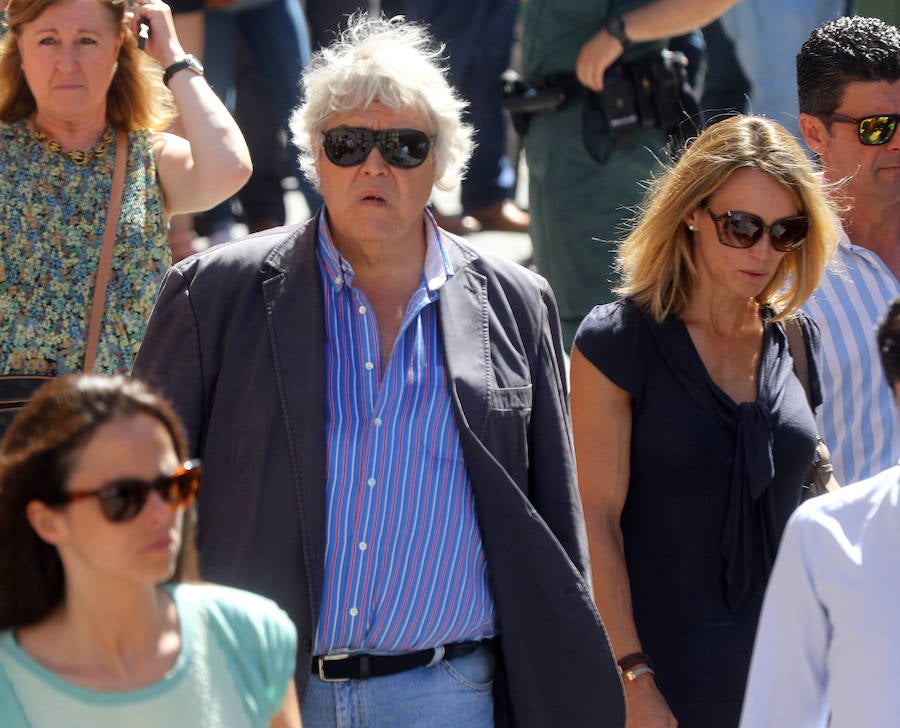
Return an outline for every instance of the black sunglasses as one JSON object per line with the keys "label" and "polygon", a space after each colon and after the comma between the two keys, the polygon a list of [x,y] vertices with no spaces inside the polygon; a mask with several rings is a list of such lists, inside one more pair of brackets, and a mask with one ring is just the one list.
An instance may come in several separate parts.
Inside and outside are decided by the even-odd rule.
{"label": "black sunglasses", "polygon": [[194,499],[198,491],[201,472],[201,461],[196,459],[185,462],[171,475],[160,477],[150,482],[137,479],[127,478],[116,480],[95,491],[62,492],[52,500],[54,505],[66,504],[92,497],[99,499],[101,511],[107,520],[114,523],[130,520],[137,516],[145,505],[152,490],[157,492],[163,500],[171,506],[180,507],[189,505]]}
{"label": "black sunglasses", "polygon": [[857,125],[857,133],[860,143],[866,146],[876,146],[888,143],[893,137],[900,120],[900,115],[894,114],[884,114],[855,118],[836,113],[832,113],[822,117],[825,121],[841,123],[851,123]]}
{"label": "black sunglasses", "polygon": [[421,130],[403,128],[376,130],[365,128],[339,126],[323,133],[323,148],[328,159],[337,166],[350,167],[362,164],[368,157],[373,147],[377,147],[384,161],[391,166],[403,169],[415,168],[424,163],[435,139]]}
{"label": "black sunglasses", "polygon": [[708,203],[704,202],[700,205],[715,223],[720,243],[729,247],[744,249],[751,248],[761,239],[764,233],[768,233],[773,247],[780,252],[790,252],[799,249],[803,244],[809,228],[808,218],[804,216],[792,216],[779,219],[768,225],[756,214],[740,211],[728,211],[718,216],[709,209]]}

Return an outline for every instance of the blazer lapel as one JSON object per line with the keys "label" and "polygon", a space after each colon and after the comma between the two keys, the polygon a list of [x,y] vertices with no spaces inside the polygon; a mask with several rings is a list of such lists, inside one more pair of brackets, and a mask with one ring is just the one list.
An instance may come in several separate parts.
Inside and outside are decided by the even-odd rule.
{"label": "blazer lapel", "polygon": [[458,405],[459,425],[467,427],[478,436],[483,432],[487,416],[491,373],[488,322],[487,284],[485,277],[473,269],[458,247],[444,236],[455,272],[439,291],[438,308],[443,344],[443,355],[452,397]]}
{"label": "blazer lapel", "polygon": [[312,219],[299,233],[273,252],[266,261],[271,271],[262,283],[268,329],[284,427],[288,437],[306,561],[314,584],[321,584],[323,580],[326,469],[326,417],[324,311],[321,280],[316,255],[316,222]]}

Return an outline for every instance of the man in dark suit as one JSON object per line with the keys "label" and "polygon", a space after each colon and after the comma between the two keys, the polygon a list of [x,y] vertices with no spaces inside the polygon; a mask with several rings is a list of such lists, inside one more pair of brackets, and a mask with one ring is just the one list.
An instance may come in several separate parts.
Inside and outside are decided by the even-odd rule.
{"label": "man in dark suit", "polygon": [[460,180],[471,149],[472,129],[460,121],[464,104],[446,82],[436,47],[417,25],[362,19],[313,61],[304,78],[308,99],[292,120],[305,170],[323,192],[324,208],[307,224],[268,231],[190,258],[168,272],[133,372],[166,392],[185,419],[194,450],[204,459],[204,483],[198,506],[200,565],[202,578],[252,589],[273,598],[291,615],[300,633],[296,680],[308,726],[367,726],[622,726],[625,718],[621,684],[601,620],[592,602],[583,515],[576,485],[559,323],[554,296],[545,280],[513,263],[484,254],[438,228],[426,206],[434,185],[451,186]]}

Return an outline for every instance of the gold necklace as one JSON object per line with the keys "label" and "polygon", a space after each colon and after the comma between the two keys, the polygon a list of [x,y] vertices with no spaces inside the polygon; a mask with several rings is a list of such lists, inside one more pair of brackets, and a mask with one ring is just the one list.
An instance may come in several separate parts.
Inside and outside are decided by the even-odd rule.
{"label": "gold necklace", "polygon": [[64,154],[76,165],[83,166],[87,164],[92,157],[99,159],[105,156],[108,148],[113,138],[112,127],[107,127],[100,141],[94,147],[86,149],[77,149],[69,151],[63,151],[59,142],[29,123],[28,128],[33,138],[44,145],[51,152]]}

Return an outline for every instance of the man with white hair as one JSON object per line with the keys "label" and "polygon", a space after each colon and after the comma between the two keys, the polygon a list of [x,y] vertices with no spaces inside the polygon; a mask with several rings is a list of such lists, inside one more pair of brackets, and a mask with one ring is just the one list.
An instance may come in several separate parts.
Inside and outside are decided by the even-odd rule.
{"label": "man with white hair", "polygon": [[304,76],[307,100],[292,120],[306,172],[320,187],[325,206],[306,224],[269,231],[181,262],[168,273],[133,371],[167,392],[185,420],[194,450],[204,460],[205,476],[198,514],[201,576],[259,592],[276,600],[292,616],[300,634],[296,680],[307,726],[417,727],[624,725],[623,691],[603,626],[592,602],[585,531],[575,475],[559,322],[555,299],[546,281],[522,267],[482,252],[440,229],[426,208],[433,187],[458,184],[470,152],[472,129],[460,121],[464,104],[446,82],[439,50],[415,24],[356,18],[342,38],[316,55]]}

